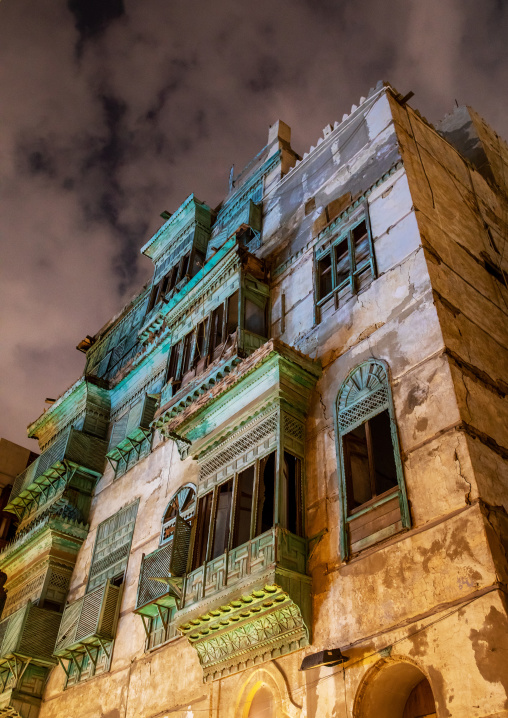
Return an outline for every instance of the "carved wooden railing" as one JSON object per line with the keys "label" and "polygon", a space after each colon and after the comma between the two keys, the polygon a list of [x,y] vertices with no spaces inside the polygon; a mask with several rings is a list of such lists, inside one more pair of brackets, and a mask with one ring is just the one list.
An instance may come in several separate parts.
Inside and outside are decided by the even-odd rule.
{"label": "carved wooden railing", "polygon": [[272,529],[207,563],[187,575],[185,583],[185,590],[181,608],[187,608],[204,599],[208,599],[228,588],[233,589],[240,584],[248,581],[250,577],[255,581],[259,579],[264,572],[268,574],[278,566],[302,575],[306,575],[307,540],[281,528]]}

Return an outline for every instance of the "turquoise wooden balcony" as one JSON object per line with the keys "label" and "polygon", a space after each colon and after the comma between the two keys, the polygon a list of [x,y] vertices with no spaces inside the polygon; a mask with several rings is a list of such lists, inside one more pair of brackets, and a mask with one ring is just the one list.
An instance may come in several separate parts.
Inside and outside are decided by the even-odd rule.
{"label": "turquoise wooden balcony", "polygon": [[38,715],[42,694],[49,670],[56,662],[52,654],[62,614],[42,608],[29,602],[19,610],[0,621],[0,716],[27,716],[34,718]]}
{"label": "turquoise wooden balcony", "polygon": [[179,610],[174,617],[177,628],[196,649],[203,671],[205,681],[212,680],[237,672],[261,660],[268,660],[308,645],[311,613],[311,578],[306,574],[307,540],[281,528],[273,528],[261,535],[203,565],[186,576]]}
{"label": "turquoise wooden balcony", "polygon": [[169,577],[171,573],[172,541],[151,553],[143,556],[141,564],[140,574],[135,612],[143,616],[153,617],[158,614],[158,607],[170,607],[175,605],[175,597],[168,592],[168,584],[158,580]]}
{"label": "turquoise wooden balcony", "polygon": [[153,419],[157,402],[157,397],[146,395],[130,408],[113,426],[110,442],[110,448],[106,455],[107,459],[111,462],[118,462],[123,458],[128,457],[132,450],[139,452],[142,445],[151,435],[152,431],[150,425]]}
{"label": "turquoise wooden balcony", "polygon": [[121,596],[121,588],[107,582],[65,607],[53,654],[59,659],[75,660],[76,654],[90,653],[90,648],[102,648],[109,657],[109,647],[114,639],[115,635]]}
{"label": "turquoise wooden balcony", "polygon": [[73,428],[70,428],[62,433],[50,447],[45,451],[23,472],[16,477],[11,493],[9,501],[5,509],[19,515],[43,493],[57,482],[68,483],[76,472],[87,475],[95,480],[103,473],[107,442],[101,439]]}
{"label": "turquoise wooden balcony", "polygon": [[29,602],[23,607],[0,622],[0,670],[4,670],[17,663],[29,661],[46,666],[54,665],[53,650],[61,619],[63,614],[39,607]]}

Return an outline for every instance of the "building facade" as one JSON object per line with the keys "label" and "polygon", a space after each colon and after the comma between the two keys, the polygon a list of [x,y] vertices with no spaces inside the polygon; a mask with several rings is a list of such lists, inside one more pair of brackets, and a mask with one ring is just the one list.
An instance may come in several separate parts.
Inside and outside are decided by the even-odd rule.
{"label": "building facade", "polygon": [[324,718],[508,717],[508,508],[507,309],[508,146],[471,108],[458,108],[434,128],[393,88],[381,82],[301,158],[291,147],[291,129],[280,120],[270,128],[267,145],[230,184],[229,193],[215,210],[191,194],[140,250],[154,265],[153,279],[112,321],[77,347],[87,355],[84,374],[28,428],[39,444],[41,455],[15,478],[5,511],[16,517],[16,535],[0,553],[6,596],[0,624],[0,715],[28,718],[161,718],[165,716],[244,718]]}

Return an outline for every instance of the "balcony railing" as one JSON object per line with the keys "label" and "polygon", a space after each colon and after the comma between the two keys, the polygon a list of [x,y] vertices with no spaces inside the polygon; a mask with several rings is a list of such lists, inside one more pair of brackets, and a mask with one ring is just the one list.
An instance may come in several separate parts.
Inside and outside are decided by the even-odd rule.
{"label": "balcony railing", "polygon": [[182,608],[190,608],[204,599],[208,599],[227,590],[233,590],[247,582],[258,580],[266,573],[266,583],[272,583],[277,568],[282,568],[302,575],[306,575],[307,540],[279,527],[272,529],[207,563],[187,575],[186,580]]}
{"label": "balcony railing", "polygon": [[0,622],[0,664],[8,663],[12,657],[31,660],[43,665],[52,665],[56,662],[52,656],[54,645],[62,618],[62,614],[39,607],[29,602],[22,608]]}
{"label": "balcony railing", "polygon": [[280,656],[308,645],[311,607],[310,594],[310,577],[306,575],[307,540],[279,527],[273,529],[209,562],[187,575],[179,609],[175,615],[175,625],[196,650],[203,670],[205,681],[217,679],[244,669],[248,665]]}
{"label": "balcony railing", "polygon": [[64,611],[53,654],[59,658],[72,658],[72,652],[86,652],[85,646],[104,646],[113,641],[115,634],[122,588],[107,582],[74,602],[67,605]]}
{"label": "balcony railing", "polygon": [[51,446],[45,451],[23,472],[16,477],[9,500],[10,505],[29,490],[33,493],[40,492],[64,474],[69,466],[77,467],[99,477],[103,471],[107,442],[78,430],[71,428],[61,434]]}

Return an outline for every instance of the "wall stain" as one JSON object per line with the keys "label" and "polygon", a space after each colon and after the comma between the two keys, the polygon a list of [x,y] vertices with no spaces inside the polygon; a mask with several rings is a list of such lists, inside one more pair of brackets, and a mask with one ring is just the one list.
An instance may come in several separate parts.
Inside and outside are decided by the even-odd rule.
{"label": "wall stain", "polygon": [[[492,606],[485,619],[481,630],[471,629],[469,635],[475,655],[476,664],[480,673],[485,680],[491,683],[501,683],[505,690],[508,697],[508,671],[506,664],[506,653],[508,649],[508,616]],[[504,708],[508,708],[508,698],[504,701]],[[504,638],[506,645],[500,645]]]}
{"label": "wall stain", "polygon": [[443,677],[439,671],[431,665],[427,669],[436,706],[438,718],[448,718],[452,716],[446,704],[446,691]]}

